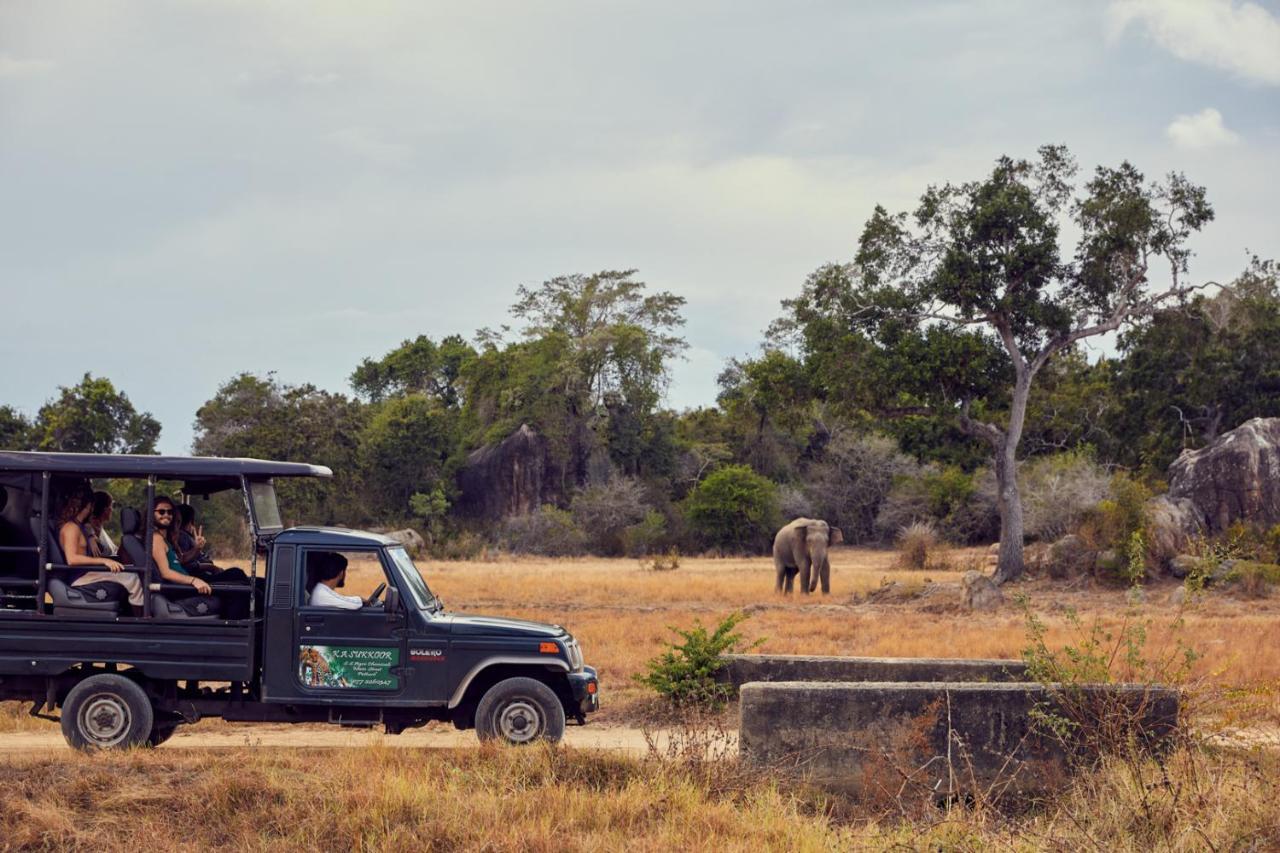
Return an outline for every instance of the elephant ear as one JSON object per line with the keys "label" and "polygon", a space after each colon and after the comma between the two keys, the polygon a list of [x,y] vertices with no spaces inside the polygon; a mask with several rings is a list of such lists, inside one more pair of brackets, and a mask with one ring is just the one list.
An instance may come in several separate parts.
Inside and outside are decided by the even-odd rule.
{"label": "elephant ear", "polygon": [[828,545],[833,545],[841,543],[844,541],[843,533],[838,527],[830,527],[829,530],[828,541]]}

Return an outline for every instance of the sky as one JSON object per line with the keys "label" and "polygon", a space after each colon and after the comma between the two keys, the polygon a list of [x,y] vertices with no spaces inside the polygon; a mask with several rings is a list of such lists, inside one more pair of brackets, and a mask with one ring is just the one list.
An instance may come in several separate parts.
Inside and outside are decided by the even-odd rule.
{"label": "sky", "polygon": [[516,288],[568,273],[634,268],[650,287],[686,297],[688,357],[676,365],[667,403],[677,408],[711,403],[725,359],[757,352],[764,329],[815,268],[853,256],[859,231],[876,204],[907,210],[929,184],[981,178],[1000,154],[1030,157],[1041,143],[1066,143],[1086,170],[1129,160],[1153,178],[1177,169],[1207,188],[1218,217],[1193,243],[1192,279],[1225,282],[1244,269],[1249,253],[1280,257],[1280,0],[973,0],[969,2],[496,0],[492,2],[200,0],[181,2],[0,0],[0,318],[0,401],[28,413],[88,371],[107,378],[163,423],[162,452],[188,451],[195,411],[226,380],[244,370],[345,392],[354,365],[416,335],[470,334],[505,322]]}

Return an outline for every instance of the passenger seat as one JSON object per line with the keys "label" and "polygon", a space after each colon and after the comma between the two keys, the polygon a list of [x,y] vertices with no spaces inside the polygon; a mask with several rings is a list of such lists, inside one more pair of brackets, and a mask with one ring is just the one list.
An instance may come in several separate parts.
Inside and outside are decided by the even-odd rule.
{"label": "passenger seat", "polygon": [[[125,596],[125,590],[121,585],[109,582],[97,582],[79,587],[73,587],[67,584],[60,574],[48,573],[46,589],[53,601],[55,615],[71,615],[98,618],[113,618],[119,614],[120,605]],[[50,524],[46,562],[54,564],[65,564],[66,560],[59,543],[54,527]],[[40,529],[40,519],[33,517],[30,522],[32,531],[38,540]]]}
{"label": "passenger seat", "polygon": [[[200,601],[193,606],[195,613],[189,612],[179,603],[171,600],[159,592],[152,592],[151,597],[152,616],[157,619],[189,620],[194,621],[210,621],[218,619],[219,605],[217,599],[207,596],[200,596]],[[122,535],[120,546],[121,556],[133,566],[155,565],[143,543],[142,538],[144,534],[139,511],[133,508],[122,508],[120,516]]]}

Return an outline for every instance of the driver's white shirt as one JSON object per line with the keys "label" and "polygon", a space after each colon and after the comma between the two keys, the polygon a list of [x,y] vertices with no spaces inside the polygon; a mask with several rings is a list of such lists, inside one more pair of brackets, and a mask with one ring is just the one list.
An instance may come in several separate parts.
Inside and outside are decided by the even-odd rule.
{"label": "driver's white shirt", "polygon": [[341,594],[336,592],[322,582],[318,582],[309,595],[308,603],[310,606],[339,608],[353,610],[362,608],[364,603],[360,597]]}

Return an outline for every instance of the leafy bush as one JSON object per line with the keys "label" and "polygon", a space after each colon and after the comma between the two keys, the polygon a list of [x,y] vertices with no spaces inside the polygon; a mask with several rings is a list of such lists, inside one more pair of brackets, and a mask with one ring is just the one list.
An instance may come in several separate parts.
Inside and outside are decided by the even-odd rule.
{"label": "leafy bush", "polygon": [[594,485],[579,491],[571,502],[570,511],[577,528],[585,533],[589,550],[602,555],[618,555],[624,552],[623,534],[627,528],[642,521],[650,508],[645,504],[643,487],[636,479],[627,477],[615,477],[602,484]]}
{"label": "leafy bush", "polygon": [[696,619],[692,629],[670,628],[683,639],[683,643],[668,643],[662,653],[646,663],[647,673],[634,676],[639,683],[649,686],[676,706],[715,709],[721,708],[732,695],[732,686],[716,681],[715,675],[725,666],[722,655],[752,649],[761,644],[761,639],[743,647],[743,637],[733,630],[748,617],[739,611],[724,618],[711,633]]}
{"label": "leafy bush", "polygon": [[1238,584],[1242,592],[1249,596],[1260,597],[1268,595],[1275,586],[1280,585],[1280,565],[1246,560],[1238,560],[1232,566],[1225,580]]}
{"label": "leafy bush", "polygon": [[1092,508],[1109,495],[1110,478],[1104,468],[1097,463],[1089,450],[1078,450],[1030,460],[1022,465],[1019,472],[1019,482],[1024,511],[1024,529],[1027,536],[1044,541],[1052,541],[1075,529]]}
{"label": "leafy bush", "polygon": [[544,505],[532,512],[507,518],[502,525],[500,537],[503,544],[509,551],[550,556],[568,556],[585,553],[586,537],[569,512],[550,505]]}
{"label": "leafy bush", "polygon": [[918,463],[901,453],[895,440],[878,434],[858,435],[846,429],[836,431],[817,459],[805,467],[801,500],[794,501],[797,511],[789,509],[784,496],[782,513],[786,519],[802,516],[822,518],[841,529],[847,541],[852,543],[868,541],[876,536],[876,520],[882,505],[892,490],[897,479],[918,474],[920,470]]}
{"label": "leafy bush", "polygon": [[923,570],[930,566],[933,553],[939,543],[937,533],[932,523],[928,521],[917,521],[902,529],[897,538],[897,544],[900,552],[897,562],[900,567],[915,570]]}
{"label": "leafy bush", "polygon": [[668,538],[667,522],[665,516],[656,510],[649,510],[639,522],[626,528],[622,534],[622,544],[624,552],[629,556],[637,557],[653,553],[661,548]]}
{"label": "leafy bush", "polygon": [[[1113,553],[1118,557],[1102,567],[1117,578],[1130,584],[1141,578],[1152,561],[1147,545],[1152,539],[1148,526],[1146,503],[1152,496],[1152,489],[1122,471],[1112,477],[1108,488],[1109,496],[1085,513],[1079,529],[1080,536],[1092,550]],[[1140,543],[1140,552],[1135,548]]]}
{"label": "leafy bush", "polygon": [[684,510],[694,536],[701,546],[727,551],[762,551],[768,546],[779,524],[776,484],[744,465],[729,465],[712,472],[694,488],[684,502]]}
{"label": "leafy bush", "polygon": [[941,468],[927,465],[918,475],[899,477],[882,505],[876,520],[876,526],[883,537],[896,536],[897,532],[917,521],[930,521],[941,536],[960,545],[995,539],[999,526],[994,476],[984,470],[971,475],[957,468]]}

